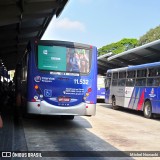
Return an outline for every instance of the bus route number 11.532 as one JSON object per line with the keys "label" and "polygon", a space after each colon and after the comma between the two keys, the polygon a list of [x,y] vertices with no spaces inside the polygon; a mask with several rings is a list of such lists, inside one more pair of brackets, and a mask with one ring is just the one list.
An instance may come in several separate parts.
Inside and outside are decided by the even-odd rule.
{"label": "bus route number 11.532", "polygon": [[89,81],[90,80],[82,79],[74,79],[74,84],[83,84],[87,85]]}

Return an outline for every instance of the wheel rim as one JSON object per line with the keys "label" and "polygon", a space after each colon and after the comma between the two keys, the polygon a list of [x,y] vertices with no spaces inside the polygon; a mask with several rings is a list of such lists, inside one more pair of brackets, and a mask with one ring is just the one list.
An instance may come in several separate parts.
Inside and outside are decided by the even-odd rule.
{"label": "wheel rim", "polygon": [[146,115],[150,115],[151,111],[151,109],[149,105],[146,105],[145,109],[145,113]]}

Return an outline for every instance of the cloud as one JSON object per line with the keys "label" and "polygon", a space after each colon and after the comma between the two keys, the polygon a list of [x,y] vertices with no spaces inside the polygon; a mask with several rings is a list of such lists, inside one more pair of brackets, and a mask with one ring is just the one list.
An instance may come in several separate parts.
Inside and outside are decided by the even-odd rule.
{"label": "cloud", "polygon": [[83,32],[85,31],[85,26],[82,22],[78,21],[74,21],[67,18],[62,18],[64,19],[55,19],[53,20],[53,24],[52,25],[54,29],[58,29],[69,30],[77,30]]}

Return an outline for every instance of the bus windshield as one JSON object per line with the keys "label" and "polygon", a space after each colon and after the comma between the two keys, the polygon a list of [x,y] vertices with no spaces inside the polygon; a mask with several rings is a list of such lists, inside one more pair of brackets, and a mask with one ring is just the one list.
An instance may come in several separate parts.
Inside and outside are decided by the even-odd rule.
{"label": "bus windshield", "polygon": [[82,73],[86,74],[89,73],[90,69],[90,64],[91,60],[90,51],[89,49],[68,48],[64,46],[50,46],[38,45],[38,68],[39,70],[52,71],[71,72]]}
{"label": "bus windshield", "polygon": [[105,82],[104,84],[105,78],[104,76],[98,76],[97,83],[98,88],[105,88]]}

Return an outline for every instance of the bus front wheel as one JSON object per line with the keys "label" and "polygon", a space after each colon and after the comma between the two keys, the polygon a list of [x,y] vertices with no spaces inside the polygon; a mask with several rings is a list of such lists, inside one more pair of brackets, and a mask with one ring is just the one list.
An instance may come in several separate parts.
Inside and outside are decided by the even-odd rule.
{"label": "bus front wheel", "polygon": [[143,109],[144,117],[149,119],[152,118],[153,114],[152,116],[152,109],[151,102],[150,101],[146,101],[144,105],[144,111]]}
{"label": "bus front wheel", "polygon": [[119,108],[116,104],[116,98],[114,97],[112,97],[112,107],[115,111],[116,110]]}

